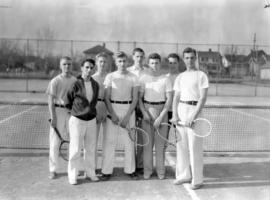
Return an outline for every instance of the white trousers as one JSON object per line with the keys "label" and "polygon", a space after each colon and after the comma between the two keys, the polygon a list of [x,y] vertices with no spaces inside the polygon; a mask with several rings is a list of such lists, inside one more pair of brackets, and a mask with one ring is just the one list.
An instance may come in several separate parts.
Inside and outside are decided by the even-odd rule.
{"label": "white trousers", "polygon": [[[182,138],[177,144],[177,148],[176,171],[176,180],[191,180],[191,184],[195,185],[203,182],[203,138],[197,137],[192,133],[192,129],[188,128],[183,128],[178,126],[178,130],[179,130]],[[178,115],[182,121],[185,121],[194,111],[196,107],[188,104],[180,103],[178,107]]]}
{"label": "white trousers", "polygon": [[[102,145],[101,149],[103,149],[105,145],[105,136],[107,127],[106,123],[107,125],[107,119],[105,122],[97,123],[97,132],[96,130],[97,134],[96,132],[97,136],[96,141],[97,146],[96,144],[96,151],[95,149],[96,155],[96,166],[95,168],[97,169],[98,154],[98,150],[99,138],[102,139]],[[102,163],[104,159],[104,152],[102,152]],[[102,133],[101,131],[102,129]]]}
{"label": "white trousers", "polygon": [[[81,163],[83,166],[87,176],[91,177],[96,175],[95,172],[96,160],[95,156],[96,144],[96,121],[95,119],[88,121],[81,120],[73,116],[71,116],[69,121],[70,135],[69,157],[68,170],[68,177],[70,182],[75,182],[77,179],[78,170],[80,169]],[[82,147],[84,150],[84,157],[82,162],[81,155],[81,151]]]}
{"label": "white trousers", "polygon": [[[53,128],[51,127],[50,126],[49,141],[49,171],[52,172],[57,172],[57,171],[59,167],[59,151],[60,141]],[[56,107],[55,110],[56,112],[57,122],[56,126],[59,131],[61,135],[64,139],[68,139],[69,135],[69,128],[68,123],[70,116],[67,109],[63,108]]]}
{"label": "white trousers", "polygon": [[[115,150],[118,142],[119,142],[123,143],[124,147],[125,154],[124,159],[124,171],[126,174],[130,174],[134,172],[135,170],[135,153],[134,142],[130,139],[128,134],[126,130],[117,125],[113,124],[111,120],[109,119],[108,118],[106,126],[107,125],[104,144],[105,144],[103,148],[104,159],[102,165],[102,173],[105,174],[111,174],[113,173],[115,154]],[[127,112],[129,108],[130,104],[112,104],[112,106],[116,113],[118,117],[123,118]],[[135,125],[135,114],[133,113],[130,118],[129,126],[132,127]]]}

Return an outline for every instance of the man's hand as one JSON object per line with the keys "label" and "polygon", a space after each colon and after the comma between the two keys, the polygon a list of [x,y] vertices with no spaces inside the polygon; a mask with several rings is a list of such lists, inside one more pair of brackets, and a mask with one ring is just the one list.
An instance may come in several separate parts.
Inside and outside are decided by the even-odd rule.
{"label": "man's hand", "polygon": [[162,121],[162,118],[160,116],[158,117],[154,120],[153,127],[156,129],[158,129]]}
{"label": "man's hand", "polygon": [[52,117],[51,120],[51,126],[55,128],[56,128],[57,122],[56,117]]}

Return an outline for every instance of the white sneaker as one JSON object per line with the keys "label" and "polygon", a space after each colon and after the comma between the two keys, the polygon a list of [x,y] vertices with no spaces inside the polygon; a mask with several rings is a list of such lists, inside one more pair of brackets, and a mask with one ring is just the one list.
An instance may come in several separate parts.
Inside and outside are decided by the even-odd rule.
{"label": "white sneaker", "polygon": [[69,184],[73,185],[77,185],[77,180],[73,181],[70,181],[69,179]]}
{"label": "white sneaker", "polygon": [[89,179],[93,182],[98,182],[100,179],[96,176],[87,176],[86,179]]}

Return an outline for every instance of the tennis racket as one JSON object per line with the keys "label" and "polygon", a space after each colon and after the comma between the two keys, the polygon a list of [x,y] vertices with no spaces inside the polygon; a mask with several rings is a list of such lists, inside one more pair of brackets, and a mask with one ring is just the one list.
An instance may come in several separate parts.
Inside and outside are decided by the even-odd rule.
{"label": "tennis racket", "polygon": [[166,127],[168,131],[168,137],[164,137],[160,132],[159,129],[156,129],[156,132],[160,138],[162,138],[166,143],[165,145],[166,147],[171,146],[176,147],[176,143],[180,141],[181,141],[181,136],[177,129],[175,124],[171,123],[168,123],[165,122],[161,123],[159,127],[162,129],[162,127]]}
{"label": "tennis racket", "polygon": [[184,127],[191,128],[196,136],[199,137],[206,137],[210,135],[212,131],[212,126],[211,122],[207,119],[203,118],[199,118],[195,119],[190,127],[184,124],[186,123],[179,121],[177,125],[183,126]]}
{"label": "tennis racket", "polygon": [[59,152],[60,157],[61,157],[66,161],[70,160],[69,159],[69,141],[63,139],[58,129],[57,128],[52,126],[51,123],[51,119],[49,119],[49,122],[51,126],[54,130],[54,131],[58,137],[60,141]]}
{"label": "tennis racket", "polygon": [[[128,131],[129,138],[133,141],[136,146],[147,146],[145,145],[149,144],[149,142],[150,140],[148,135],[146,131],[141,128],[135,126],[133,127],[127,127],[129,126],[125,127],[124,129]],[[143,138],[143,142],[142,144],[138,143],[138,142],[137,138],[139,134],[141,134]],[[110,119],[111,119],[111,116],[109,115],[106,116]],[[120,128],[124,128],[122,127],[120,125],[120,123],[118,125]]]}

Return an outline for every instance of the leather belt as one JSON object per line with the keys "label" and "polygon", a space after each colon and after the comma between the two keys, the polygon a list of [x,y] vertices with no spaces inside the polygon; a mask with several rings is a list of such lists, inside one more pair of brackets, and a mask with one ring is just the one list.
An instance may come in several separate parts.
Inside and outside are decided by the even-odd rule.
{"label": "leather belt", "polygon": [[156,102],[152,102],[144,100],[143,101],[144,103],[152,105],[158,105],[165,104],[165,101]]}
{"label": "leather belt", "polygon": [[180,100],[181,103],[192,105],[196,106],[198,102],[199,101],[184,101]]}
{"label": "leather belt", "polygon": [[96,100],[101,101],[106,101],[103,99],[99,98]]}
{"label": "leather belt", "polygon": [[66,106],[65,105],[55,104],[54,105],[55,107],[66,108]]}
{"label": "leather belt", "polygon": [[133,102],[131,101],[118,101],[110,100],[111,103],[120,104],[130,104]]}

